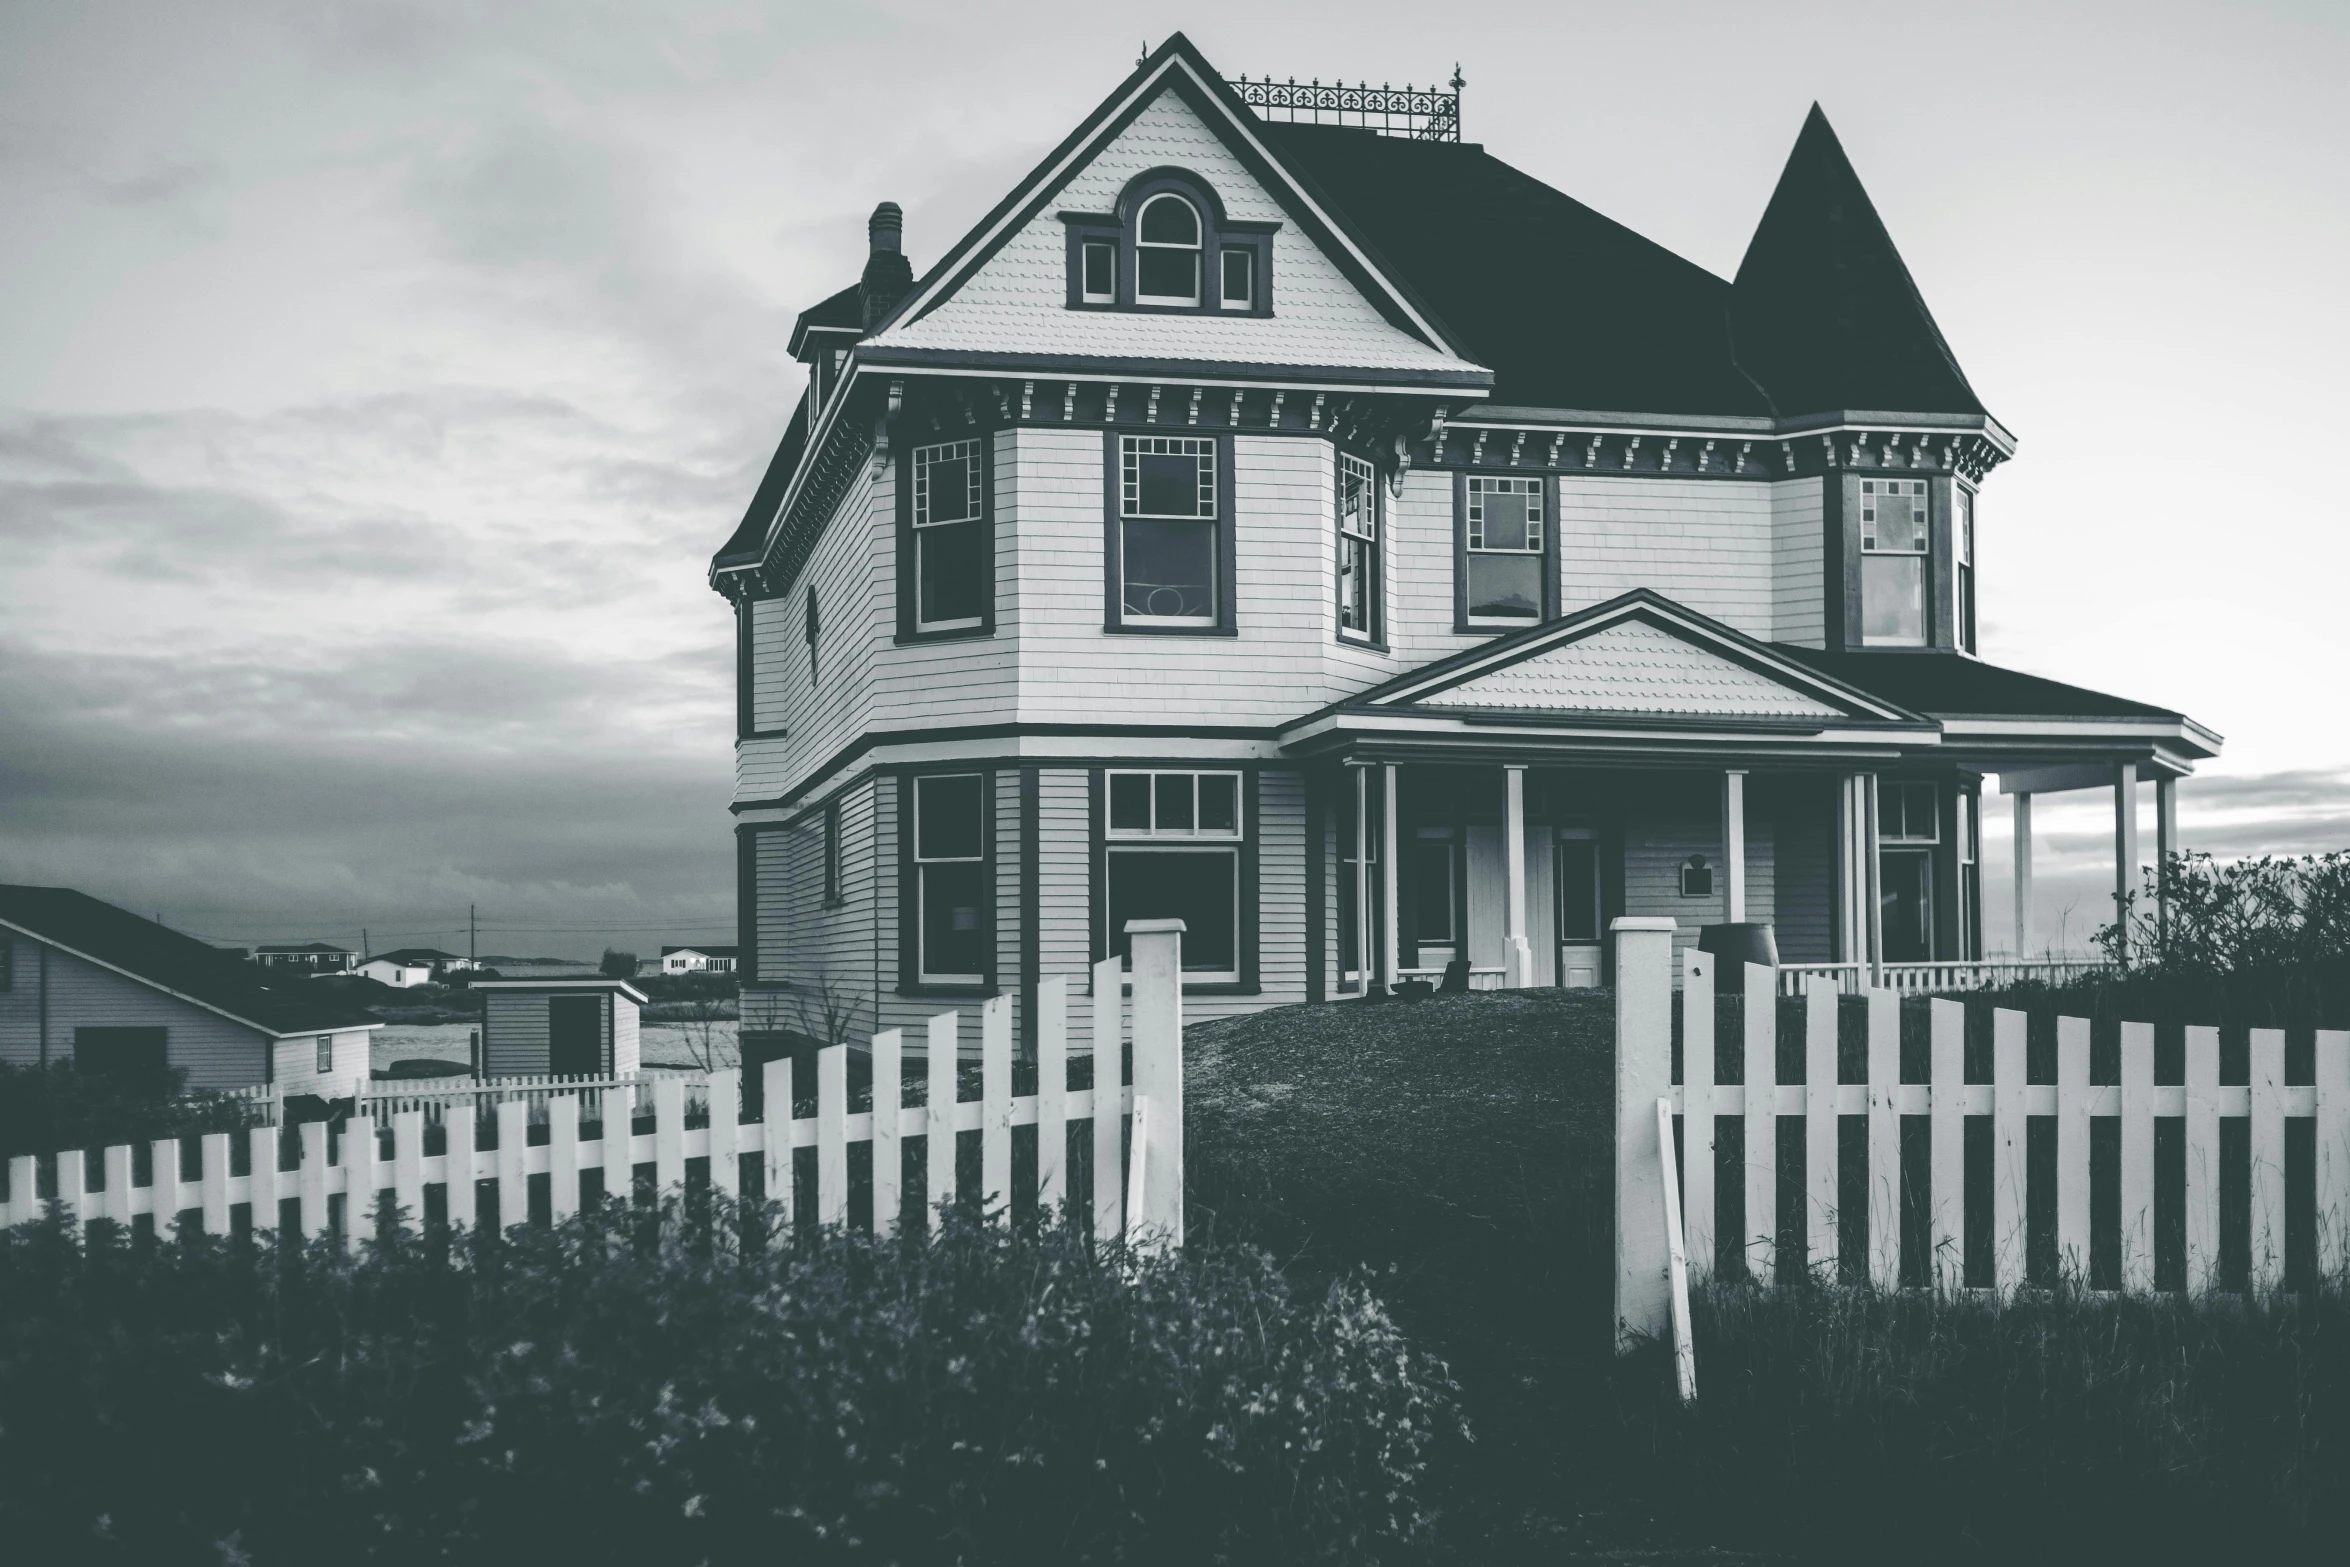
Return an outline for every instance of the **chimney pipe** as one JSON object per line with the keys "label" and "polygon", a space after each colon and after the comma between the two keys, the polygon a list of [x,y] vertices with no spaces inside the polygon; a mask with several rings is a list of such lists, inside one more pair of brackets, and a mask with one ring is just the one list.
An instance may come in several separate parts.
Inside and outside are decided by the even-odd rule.
{"label": "chimney pipe", "polygon": [[860,280],[863,325],[867,332],[872,332],[912,289],[913,281],[910,265],[901,252],[903,221],[902,209],[894,202],[883,201],[874,210],[869,222],[870,252]]}
{"label": "chimney pipe", "polygon": [[903,213],[897,202],[884,201],[877,205],[869,220],[868,228],[871,251],[896,253],[902,251]]}

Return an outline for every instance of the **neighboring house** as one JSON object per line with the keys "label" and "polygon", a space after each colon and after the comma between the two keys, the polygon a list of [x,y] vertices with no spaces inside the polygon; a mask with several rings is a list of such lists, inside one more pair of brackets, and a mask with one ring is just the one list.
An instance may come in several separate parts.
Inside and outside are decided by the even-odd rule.
{"label": "neighboring house", "polygon": [[709,946],[699,947],[663,946],[660,955],[660,971],[666,975],[703,972],[732,973],[737,969],[739,948],[732,946]]}
{"label": "neighboring house", "polygon": [[1977,491],[2015,443],[1974,394],[1822,114],[1806,121],[1734,282],[1716,277],[1462,141],[1453,95],[1358,94],[1409,134],[1271,119],[1283,89],[1228,83],[1180,36],[1156,51],[1014,189],[916,281],[891,203],[875,211],[863,278],[802,315],[790,345],[811,376],[748,512],[710,568],[738,621],[737,818],[746,1059],[812,1029],[825,1001],[855,1006],[855,1037],[1003,993],[1032,1038],[1036,984],[1123,949],[1130,918],[1181,916],[1193,1018],[1346,995],[1461,958],[1508,986],[1597,983],[1617,916],[1771,922],[1791,964],[1982,958],[1979,793],[2155,781],[2166,825],[2173,781],[2219,750],[2219,737],[2180,713],[1996,667],[1977,650]]}
{"label": "neighboring house", "polygon": [[358,975],[395,988],[405,988],[430,983],[434,976],[434,969],[427,963],[409,961],[390,955],[370,959],[358,965],[354,972]]}
{"label": "neighboring house", "polygon": [[470,960],[461,956],[426,947],[411,947],[393,950],[379,955],[381,959],[409,966],[424,966],[436,974],[465,971],[473,966]]}
{"label": "neighboring house", "polygon": [[351,970],[357,956],[347,949],[324,942],[261,944],[253,949],[253,962],[266,967],[294,967],[320,972],[341,972]]}
{"label": "neighboring house", "polygon": [[185,1070],[189,1087],[233,1090],[272,1081],[288,1093],[348,1097],[368,1081],[370,1038],[381,1023],[304,985],[267,989],[250,968],[205,943],[71,889],[0,885],[0,1059],[23,1066],[72,1059],[84,1070],[161,1065]]}

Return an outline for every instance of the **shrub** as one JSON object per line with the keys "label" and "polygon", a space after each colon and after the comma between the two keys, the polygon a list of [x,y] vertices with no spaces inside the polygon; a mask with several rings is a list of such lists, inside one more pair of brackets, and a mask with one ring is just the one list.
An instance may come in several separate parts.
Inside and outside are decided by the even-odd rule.
{"label": "shrub", "polygon": [[1359,1281],[1300,1299],[1263,1254],[1225,1247],[1152,1260],[1092,1246],[1071,1230],[949,1223],[937,1240],[882,1241],[837,1231],[787,1244],[750,1210],[752,1246],[727,1244],[732,1225],[656,1224],[615,1205],[554,1227],[374,1245],[357,1259],[324,1242],[267,1248],[205,1238],[143,1248],[101,1230],[85,1250],[58,1224],[20,1227],[0,1249],[0,1537],[80,1561],[566,1560],[575,1562],[1376,1560],[1412,1551],[1429,1532],[1420,1481],[1430,1445],[1459,1428],[1444,1368],[1413,1352]]}
{"label": "shrub", "polygon": [[[2291,858],[2264,857],[2223,863],[2206,854],[2175,855],[2145,871],[2145,887],[2121,922],[2101,928],[2095,939],[2122,972],[2059,993],[2058,1000],[2093,998],[2106,1013],[2134,1007],[2128,1015],[2159,1021],[2185,1021],[2233,1026],[2338,1027],[2350,1022],[2350,852]],[[2167,918],[2158,917],[2158,906],[2167,899]]]}
{"label": "shrub", "polygon": [[82,1072],[69,1060],[43,1066],[0,1063],[0,1158],[146,1142],[166,1137],[236,1130],[258,1123],[254,1107],[244,1100],[211,1092],[186,1090],[184,1069]]}
{"label": "shrub", "polygon": [[636,954],[608,948],[603,951],[599,967],[602,975],[609,978],[631,979],[637,974],[638,962]]}

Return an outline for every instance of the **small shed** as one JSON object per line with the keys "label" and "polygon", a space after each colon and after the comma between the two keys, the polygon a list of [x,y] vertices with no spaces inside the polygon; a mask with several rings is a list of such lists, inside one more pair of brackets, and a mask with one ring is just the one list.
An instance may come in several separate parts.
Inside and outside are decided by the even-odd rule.
{"label": "small shed", "polygon": [[470,988],[483,999],[481,1050],[476,1072],[483,1077],[552,1075],[591,1077],[633,1076],[640,1069],[639,1008],[649,999],[629,983],[611,978],[477,981]]}

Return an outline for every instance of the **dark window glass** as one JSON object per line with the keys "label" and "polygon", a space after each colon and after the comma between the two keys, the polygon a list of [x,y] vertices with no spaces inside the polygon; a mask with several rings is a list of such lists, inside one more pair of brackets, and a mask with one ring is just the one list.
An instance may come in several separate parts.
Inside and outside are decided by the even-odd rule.
{"label": "dark window glass", "polygon": [[1222,254],[1222,301],[1227,306],[1250,306],[1253,302],[1254,253],[1246,249],[1227,249]]}
{"label": "dark window glass", "polygon": [[924,624],[973,622],[983,619],[993,584],[984,523],[967,522],[943,527],[936,526],[916,531],[918,594],[918,620]]}
{"label": "dark window glass", "polygon": [[1082,283],[1083,292],[1088,298],[1105,301],[1114,298],[1115,248],[1107,242],[1087,242],[1082,249],[1084,273]]}
{"label": "dark window glass", "polygon": [[1177,250],[1142,247],[1137,250],[1138,267],[1137,290],[1139,295],[1188,301],[1197,300],[1199,257],[1196,251]]}
{"label": "dark window glass", "polygon": [[1157,774],[1154,781],[1156,801],[1155,828],[1160,831],[1190,831],[1194,825],[1194,776],[1187,773]]}
{"label": "dark window glass", "polygon": [[1541,601],[1541,557],[1534,555],[1498,555],[1472,554],[1468,561],[1468,613],[1474,617],[1538,619]]}
{"label": "dark window glass", "polygon": [[1558,844],[1558,878],[1560,893],[1558,935],[1561,942],[1588,943],[1600,940],[1598,855],[1596,841],[1569,839]]}
{"label": "dark window glass", "polygon": [[820,627],[818,598],[814,588],[810,587],[807,593],[805,608],[805,639],[809,655],[809,665],[812,685],[817,682],[819,673],[818,650]]}
{"label": "dark window glass", "polygon": [[1237,798],[1238,779],[1232,775],[1200,775],[1198,783],[1198,827],[1204,832],[1229,832],[1237,830],[1238,822]]}
{"label": "dark window glass", "polygon": [[1151,824],[1150,775],[1137,773],[1111,774],[1109,781],[1110,826],[1114,830],[1149,831]]}
{"label": "dark window glass", "polygon": [[984,914],[987,903],[988,868],[979,862],[924,864],[921,869],[922,972],[929,977],[958,977],[978,980],[986,973],[988,953]]}
{"label": "dark window glass", "polygon": [[1216,614],[1217,537],[1215,524],[1129,518],[1123,523],[1124,613],[1129,616],[1210,621]]}
{"label": "dark window glass", "polygon": [[1178,196],[1160,195],[1147,203],[1142,214],[1138,238],[1145,243],[1161,243],[1196,246],[1200,241],[1200,229],[1198,217],[1188,202]]}
{"label": "dark window glass", "polygon": [[983,779],[977,775],[923,777],[916,780],[916,853],[918,860],[975,859],[984,853],[983,812]]}
{"label": "dark window glass", "polygon": [[[1132,491],[1126,515],[1165,518],[1206,518],[1214,516],[1214,497],[1211,453],[1204,450],[1168,453],[1139,452],[1131,456]],[[1187,441],[1173,444],[1204,447],[1207,443]]]}
{"label": "dark window glass", "polygon": [[1888,851],[1881,855],[1881,912],[1885,960],[1893,962],[1926,961],[1932,959],[1932,857],[1924,851]]}
{"label": "dark window glass", "polygon": [[1238,853],[1233,849],[1167,850],[1112,849],[1107,856],[1106,897],[1109,947],[1122,956],[1131,956],[1124,925],[1133,919],[1178,918],[1187,922],[1182,945],[1184,970],[1197,973],[1236,973]]}

